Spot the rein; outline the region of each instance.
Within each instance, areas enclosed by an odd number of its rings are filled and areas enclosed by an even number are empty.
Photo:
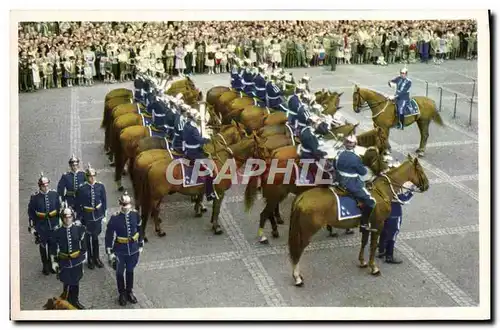
[[[383,109],[374,115],[372,115],[372,119],[377,117],[386,110],[389,104],[389,101],[386,97],[384,100],[376,102],[370,103],[367,99],[363,98],[359,90],[358,88],[358,90],[353,93],[358,95],[358,101],[356,106],[358,110],[362,110],[371,109],[385,102],[386,103]],[[363,104],[367,103],[366,104],[366,105]]]

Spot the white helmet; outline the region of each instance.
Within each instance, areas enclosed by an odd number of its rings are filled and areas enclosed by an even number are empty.
[[[300,83],[296,85],[296,89],[298,92],[302,92],[306,91],[306,86],[304,84],[300,84]]]
[[[357,139],[355,135],[353,134],[351,134],[347,136],[344,139],[344,143],[350,145],[354,146],[355,145],[357,144]]]
[[[314,104],[312,107],[312,108],[316,113],[321,114],[324,109],[323,108],[320,104]]]
[[[307,74],[307,73],[300,79],[305,82],[309,82],[310,80],[310,78]]]
[[[262,70],[263,71],[264,71],[268,68],[268,64],[267,63],[263,63],[259,65],[258,68]]]
[[[244,60],[244,64],[247,65],[251,65],[252,63],[252,61],[250,59],[246,58]]]
[[[401,73],[407,74],[408,72],[407,68],[405,67],[401,69],[400,72]]]

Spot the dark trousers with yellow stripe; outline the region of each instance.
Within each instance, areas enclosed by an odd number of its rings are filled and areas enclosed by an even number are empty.
[[[134,270],[139,260],[140,253],[138,252],[132,255],[126,255],[116,254],[116,260],[117,264],[116,269],[117,285],[119,293],[132,292],[133,288],[134,276]]]

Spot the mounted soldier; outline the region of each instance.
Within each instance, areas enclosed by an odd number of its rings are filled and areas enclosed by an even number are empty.
[[[61,199],[61,202],[67,202],[69,206],[73,209],[75,209],[75,199],[76,193],[80,185],[85,182],[85,172],[79,169],[79,165],[80,161],[76,156],[72,155],[68,162],[71,170],[63,174],[60,179],[57,186],[57,191]]]
[[[255,76],[254,81],[254,86],[253,95],[255,96],[262,101],[265,101],[266,97],[266,86],[267,82],[265,77],[265,73],[267,68],[267,64],[263,63],[258,66],[258,70],[259,70],[258,74]]]
[[[180,154],[184,154],[183,132],[184,126],[187,119],[186,115],[188,110],[190,110],[189,105],[182,103],[182,100],[173,101],[177,106],[179,110],[176,114],[174,125],[174,133],[172,143],[173,150]]]
[[[350,196],[363,204],[360,228],[370,231],[376,231],[376,229],[371,229],[371,223],[373,219],[376,202],[369,192],[365,187],[364,183],[360,177],[367,175],[367,170],[362,161],[359,155],[355,153],[355,149],[357,142],[356,135],[349,135],[344,138],[344,145],[345,149],[338,153],[335,165],[336,169],[336,175],[340,186],[349,192]]]
[[[187,120],[183,129],[183,144],[184,154],[191,164],[194,164],[197,159],[200,163],[200,170],[210,169],[202,160],[207,158],[203,150],[203,145],[211,140],[202,136],[201,128],[197,124],[201,119],[200,115],[196,110],[192,110],[187,113]],[[217,197],[213,187],[213,172],[208,177],[205,186],[207,201],[210,201]]]
[[[38,181],[39,190],[31,195],[28,207],[29,226],[28,231],[35,236],[35,244],[38,244],[43,267],[42,271],[45,276],[56,272],[52,269],[49,257],[49,252],[52,247],[53,241],[53,234],[60,226],[59,212],[61,208],[60,197],[55,190],[49,189],[50,180],[41,173],[40,177]]]
[[[244,66],[245,68],[243,74],[242,73],[243,92],[250,97],[254,96],[253,95],[254,83],[255,73],[253,69],[251,61],[249,59],[245,59],[244,62]]]
[[[318,169],[317,162],[322,159],[327,155],[327,153],[319,149],[319,140],[314,132],[317,128],[320,123],[319,117],[315,115],[307,116],[307,125],[301,129],[300,134],[300,139],[301,143],[298,147],[298,154],[300,159],[307,160],[314,160],[314,162],[309,165],[310,170],[315,177]]]
[[[124,307],[128,301],[133,304],[137,303],[137,299],[133,293],[134,270],[139,260],[139,256],[143,249],[143,234],[140,229],[141,227],[141,219],[139,213],[132,208],[131,198],[126,191],[120,198],[119,202],[121,209],[111,216],[106,229],[105,238],[105,247],[109,260],[116,272],[117,285],[119,296],[119,304]]]
[[[237,58],[235,58],[236,64],[232,67],[231,72],[231,87],[234,89],[238,91],[243,91],[244,86],[242,80],[243,70],[241,66],[241,61]]]
[[[389,82],[389,86],[392,87],[396,84],[396,91],[394,96],[390,96],[389,99],[396,101],[397,114],[398,120],[398,124],[397,128],[404,130],[404,111],[406,107],[410,105],[410,91],[412,83],[410,79],[407,76],[408,71],[405,66],[400,72],[400,76],[396,77]]]
[[[85,228],[81,225],[74,223],[75,215],[72,209],[66,203],[61,213],[62,226],[54,232],[54,243],[51,247],[50,256],[52,264],[52,268],[55,272],[59,272],[59,279],[63,284],[63,291],[61,298],[65,299],[75,307],[80,310],[85,308],[79,301],[79,283],[83,276],[83,265],[87,258],[87,248],[85,238]]]
[[[102,220],[106,217],[107,207],[106,191],[104,185],[95,179],[97,173],[89,163],[85,172],[86,178],[86,182],[80,186],[77,192],[76,200],[77,214],[81,222],[86,228],[86,241],[89,253],[88,260],[88,268],[93,270],[95,266],[102,268],[103,264],[99,256],[99,242],[98,237],[102,230]]]
[[[305,88],[305,86],[300,84],[296,86],[294,94],[289,97],[288,102],[288,108],[290,112],[289,111],[288,121],[291,126],[296,130],[298,126],[297,121],[297,116],[299,108],[303,105],[302,99]]]
[[[279,77],[277,73],[273,72],[266,86],[266,106],[273,109],[277,110],[288,111],[288,109],[282,105],[285,101],[281,89],[277,85],[278,80],[279,82]]]
[[[309,85],[310,81],[310,77],[306,74],[300,79],[299,84],[301,84],[305,85],[305,90],[309,93],[311,93],[310,87]]]
[[[307,103],[301,102],[296,114],[295,121],[293,124],[294,131],[296,135],[300,135],[303,128],[307,127],[308,120],[311,116],[310,107]]]

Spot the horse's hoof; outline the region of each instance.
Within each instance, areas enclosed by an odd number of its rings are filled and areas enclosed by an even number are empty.
[[[202,217],[202,213],[201,212],[199,213],[195,213],[195,217],[198,218]]]
[[[202,212],[204,213],[207,212],[207,208],[204,206],[202,206],[201,211]]]
[[[158,237],[162,237],[166,236],[166,233],[164,231],[160,230],[161,231],[156,231],[156,232],[158,236]]]
[[[376,268],[375,269],[371,271],[371,275],[376,276],[380,276],[381,274],[380,269]]]
[[[272,234],[273,238],[279,238],[279,236],[280,236],[278,231],[276,230],[277,231],[272,231]]]
[[[277,220],[277,224],[284,224],[284,221],[280,218],[278,219]]]
[[[123,190],[124,192],[124,187],[122,186],[121,185],[118,189],[118,191],[122,192]]]
[[[424,157],[424,152],[420,150],[417,150],[416,153],[418,157]]]
[[[259,239],[259,243],[265,245],[269,244],[269,242],[267,238],[268,237],[262,237]]]
[[[299,277],[295,279],[295,286],[300,287],[302,287],[304,285],[304,281],[302,276],[300,274]]]
[[[338,233],[330,232],[329,233],[328,237],[329,237],[333,238],[338,237]]]
[[[148,243],[148,238],[145,236],[143,239],[145,243]]]
[[[346,229],[345,234],[348,235],[354,234],[354,230],[350,229]]]
[[[115,162],[113,161],[108,164],[112,167],[114,167],[115,166]]]
[[[359,268],[365,268],[369,265],[365,262],[361,262],[363,263],[360,263]]]
[[[221,228],[219,227],[218,227],[214,229],[214,234],[217,235],[221,235],[223,232]]]

